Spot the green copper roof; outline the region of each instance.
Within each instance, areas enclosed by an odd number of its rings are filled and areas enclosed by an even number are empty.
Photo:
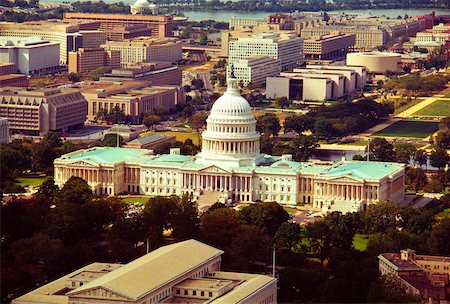
[[[394,163],[373,162],[355,161],[350,162],[345,162],[322,173],[322,175],[330,177],[353,176],[363,179],[366,178],[374,178],[378,179],[383,177],[394,173],[403,167],[403,165]]]
[[[137,157],[149,152],[148,150],[127,148],[109,147],[97,147],[91,149],[78,151],[61,156],[61,159],[66,160],[73,162],[84,161],[92,163],[115,163],[130,160]]]
[[[164,154],[160,156],[153,159],[153,162],[156,162],[160,163],[164,162],[175,163],[180,163],[191,162],[192,160],[192,158],[188,156],[184,155],[170,154]]]

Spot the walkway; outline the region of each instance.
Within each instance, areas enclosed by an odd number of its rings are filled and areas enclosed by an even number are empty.
[[[415,113],[426,107],[430,105],[441,98],[445,97],[444,96],[443,94],[438,94],[440,95],[434,95],[431,97],[425,97],[425,99],[417,104],[396,115],[397,118],[407,118],[411,116]]]

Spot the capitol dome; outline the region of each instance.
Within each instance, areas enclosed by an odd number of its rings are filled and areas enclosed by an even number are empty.
[[[254,166],[263,161],[264,155],[260,153],[260,135],[256,128],[256,120],[252,113],[251,108],[247,100],[240,95],[237,85],[237,79],[230,77],[227,82],[228,84],[226,92],[219,98],[215,102],[207,119],[207,128],[202,134],[202,152],[197,155],[197,163],[208,164],[219,164],[223,166],[230,166],[234,167],[247,166]]]

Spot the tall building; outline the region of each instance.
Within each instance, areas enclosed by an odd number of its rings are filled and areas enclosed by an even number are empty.
[[[108,30],[107,34],[108,36],[108,40],[115,41],[121,41],[127,39],[131,39],[143,36],[150,36],[151,32],[149,28],[144,24],[137,24],[139,25],[127,26],[121,26]]]
[[[78,13],[65,13],[64,17],[65,20],[80,21],[95,21],[100,22],[100,29],[107,32],[113,28],[123,26],[127,27],[141,24],[145,24],[150,29],[152,37],[169,37],[173,36],[172,28],[173,22],[172,16],[159,16],[137,15],[113,14]]]
[[[395,202],[403,201],[404,195],[405,165],[396,163],[357,161],[348,161],[334,163],[294,162],[290,154],[278,158],[260,153],[260,134],[256,130],[256,120],[247,101],[239,94],[237,80],[229,77],[227,91],[214,104],[208,117],[206,130],[202,134],[202,151],[195,156],[180,155],[180,149],[172,149],[170,154],[152,155],[150,150],[121,148],[96,148],[80,150],[62,156],[55,160],[55,182],[60,188],[72,176],[78,176],[85,179],[97,195],[114,195],[124,192],[137,193],[149,195],[179,195],[189,193],[197,197],[206,193],[220,200],[231,200],[244,202],[267,201],[293,205],[300,203],[310,203],[316,208],[322,208],[323,212],[339,211],[344,212],[365,210],[369,205],[388,200]]]
[[[92,47],[96,47],[105,42],[105,34],[100,31],[96,31],[99,26],[99,22],[66,22],[59,20],[54,20],[50,21],[37,21],[20,23],[8,22],[0,22],[0,36],[6,36],[19,38],[26,38],[32,36],[36,36],[51,42],[59,43],[60,47],[59,54],[59,63],[65,66],[68,62],[68,52],[72,51],[76,51],[83,46],[84,42]],[[96,41],[101,44],[95,44]]]
[[[354,47],[356,37],[355,34],[347,34],[339,33],[337,34],[327,35],[309,38],[304,40],[304,54],[306,60],[331,60],[344,59],[349,49]]]
[[[166,303],[170,304],[181,303],[209,303],[214,304],[237,303],[247,304],[256,303],[272,304],[277,302],[277,279],[268,276],[252,274],[221,271],[221,255],[225,252],[195,240],[189,240],[161,247],[127,264],[94,263],[73,272],[13,300],[12,304],[63,303],[79,304],[88,302],[102,304],[119,303]]]
[[[0,88],[3,87],[9,86],[14,87],[28,87],[28,78],[26,75],[20,74],[9,74],[5,75],[0,75]]]
[[[127,67],[139,63],[145,63],[161,61],[176,63],[182,59],[182,44],[180,39],[176,38],[162,38],[141,37],[122,41],[109,41],[101,46],[107,51],[120,51],[121,57],[121,67]]]
[[[281,70],[279,62],[275,59],[271,58],[267,56],[259,56],[250,58],[238,60],[233,63],[233,72],[236,78],[246,87],[249,83],[265,85],[267,77],[273,76],[277,76],[280,74]],[[227,75],[231,75],[231,65],[227,65]]]
[[[0,117],[0,144],[8,143],[9,141],[9,123],[7,118],[4,118]]]
[[[177,66],[173,65],[169,62],[155,62],[136,65],[131,65],[127,68],[113,69],[111,73],[107,73],[99,79],[102,81],[129,81],[133,80],[140,81],[148,81],[152,83],[152,85],[172,85],[181,86],[182,82],[182,70]]]
[[[98,68],[105,67],[120,68],[120,51],[106,51],[102,48],[91,48],[89,49],[81,48],[75,52],[69,52],[69,61],[68,72],[78,73],[82,73],[89,72]]]
[[[450,257],[423,255],[416,254],[414,250],[406,249],[398,253],[383,253],[378,256],[379,264],[379,270],[381,275],[392,276],[398,280],[405,289],[407,293],[413,294],[421,297],[425,303],[447,303],[450,299],[448,289],[450,286]]]
[[[80,85],[81,92],[87,101],[88,107],[87,120],[94,120],[97,113],[101,108],[109,112],[117,106],[123,111],[125,115],[130,115],[135,121],[142,114],[160,108],[168,109],[173,107],[182,100],[183,94],[180,88],[175,86],[153,86],[150,82],[140,81],[128,81],[124,82],[99,82],[92,84]]]
[[[0,37],[0,62],[9,62],[15,64],[19,72],[28,75],[41,75],[52,72],[58,71],[60,66],[59,61],[59,43],[46,41],[38,37],[19,38],[11,37]]]
[[[22,88],[5,87],[0,89],[0,117],[9,119],[9,126],[12,131],[43,135],[49,131],[64,131],[83,126],[86,119],[87,105],[86,101],[77,89],[43,89],[29,90]]]
[[[3,75],[5,75],[17,73],[17,67],[15,63],[7,62],[0,62],[0,76]]]
[[[266,56],[278,60],[282,71],[288,70],[296,67],[304,62],[303,51],[303,39],[299,38],[295,34],[281,33],[263,33],[255,35],[251,37],[243,37],[229,43],[229,63],[234,63],[239,60],[246,59],[258,56]]]

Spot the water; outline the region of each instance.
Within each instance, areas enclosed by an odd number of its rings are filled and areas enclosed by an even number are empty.
[[[220,22],[228,22],[231,17],[248,18],[260,18],[264,19],[269,15],[274,13],[266,12],[256,12],[234,11],[222,11],[180,11],[191,21],[214,20]],[[365,14],[370,13],[376,16],[380,16],[384,15],[391,18],[395,18],[398,16],[402,16],[402,17],[406,14],[410,16],[413,16],[429,14],[433,9],[371,9],[369,10],[353,10],[331,11],[331,13],[340,12],[349,13],[356,13]],[[436,15],[450,15],[450,9],[435,9]]]

